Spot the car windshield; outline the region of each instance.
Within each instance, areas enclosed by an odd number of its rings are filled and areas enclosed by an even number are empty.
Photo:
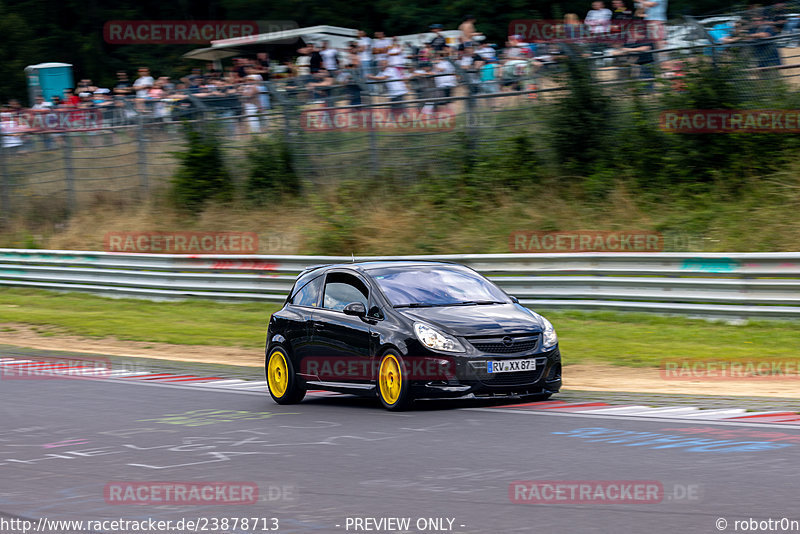
[[[394,307],[414,307],[510,303],[508,296],[493,284],[471,270],[454,266],[413,266],[409,267],[389,267],[370,270],[370,273]]]

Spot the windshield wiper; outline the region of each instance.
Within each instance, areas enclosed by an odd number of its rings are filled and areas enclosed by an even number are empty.
[[[399,305],[395,305],[394,308],[414,308],[433,307],[438,305],[433,304],[414,302],[412,303],[403,304]]]
[[[501,301],[487,300],[476,300],[472,301],[466,301],[450,304],[455,306],[478,305],[505,304]]]

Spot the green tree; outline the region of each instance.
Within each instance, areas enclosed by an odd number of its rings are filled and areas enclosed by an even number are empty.
[[[185,151],[173,153],[181,161],[172,181],[171,199],[178,209],[190,211],[201,210],[206,202],[211,200],[222,201],[230,201],[233,196],[233,181],[224,163],[222,151],[219,140],[212,129],[206,126],[203,131],[189,123],[185,123],[184,128],[187,144]]]

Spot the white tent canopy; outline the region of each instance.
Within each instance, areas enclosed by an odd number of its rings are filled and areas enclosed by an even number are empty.
[[[266,44],[290,44],[299,40],[318,42],[325,40],[329,41],[332,48],[343,48],[349,42],[357,39],[357,30],[354,29],[323,25],[285,30],[268,33],[212,41],[211,46],[215,49],[249,45]]]

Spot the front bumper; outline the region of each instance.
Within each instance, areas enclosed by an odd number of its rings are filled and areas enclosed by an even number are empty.
[[[414,396],[418,398],[460,397],[473,395],[477,397],[514,396],[557,393],[562,386],[561,371],[561,358],[559,349],[557,344],[552,350],[528,355],[502,355],[458,356],[452,358],[456,374],[445,380],[414,380],[411,385]],[[536,370],[490,374],[487,370],[487,360],[495,360],[535,359],[536,359]]]

